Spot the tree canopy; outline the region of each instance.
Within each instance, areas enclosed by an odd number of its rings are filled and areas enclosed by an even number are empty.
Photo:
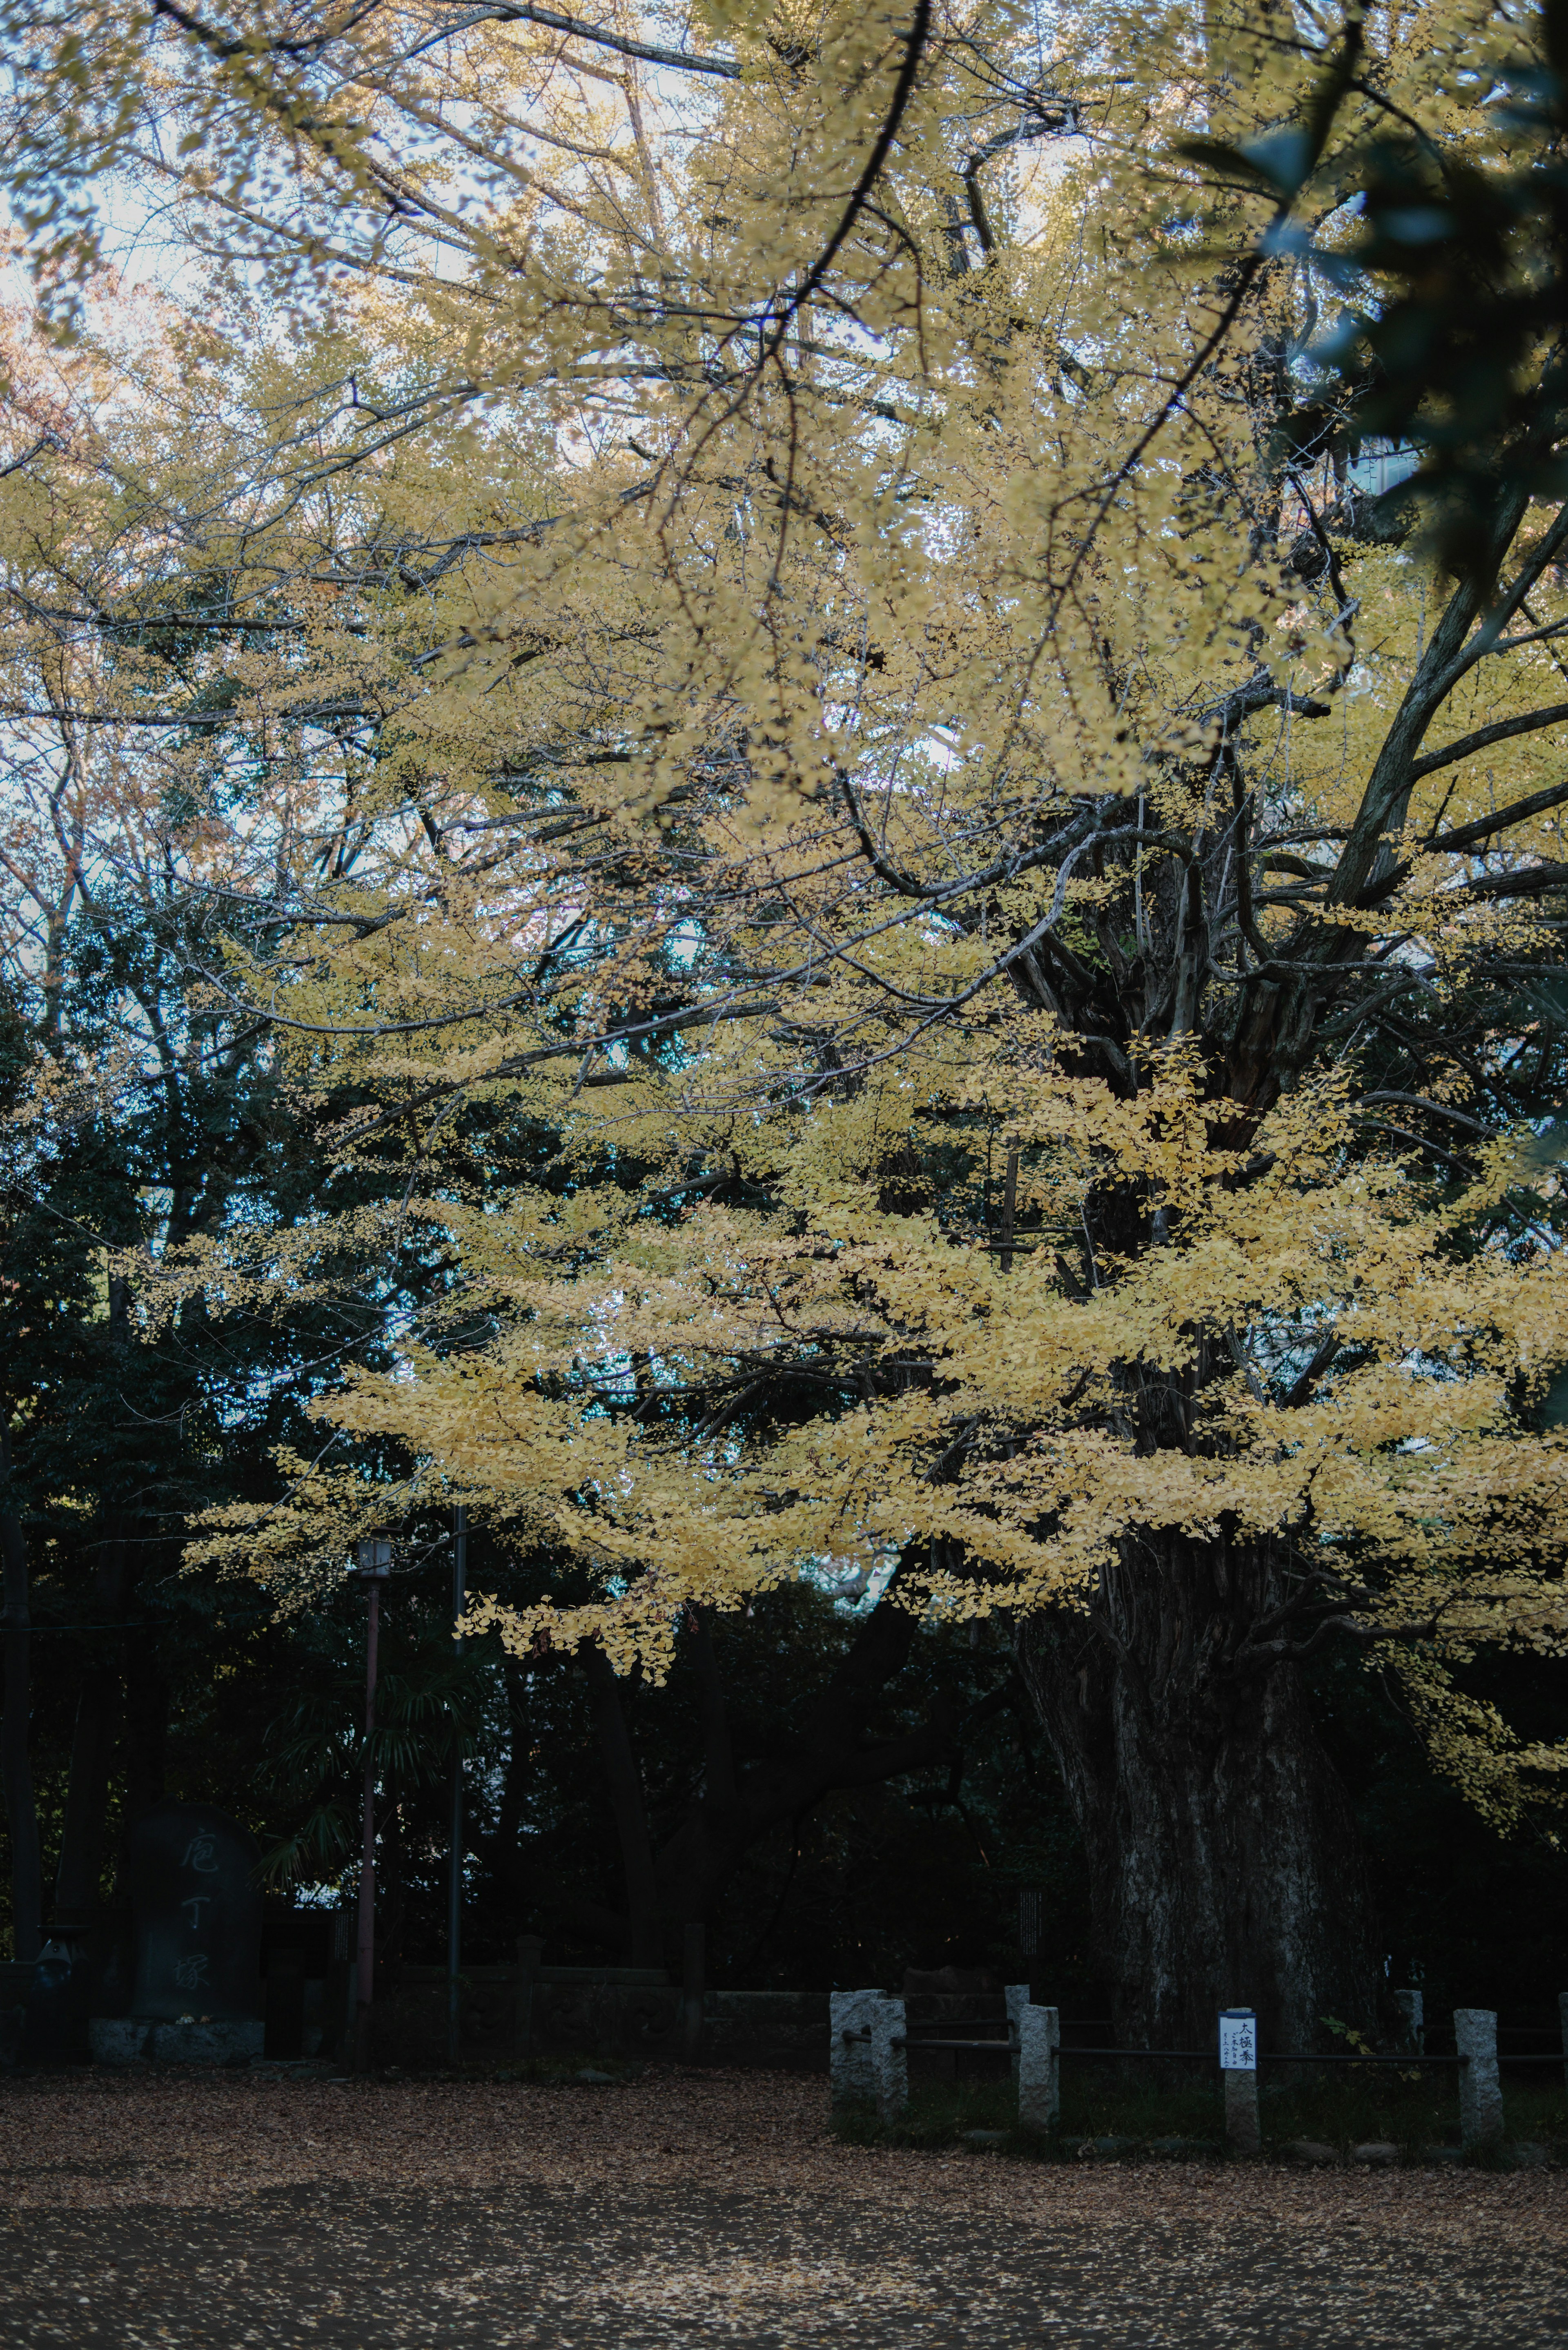
[[[28,816],[59,869],[17,880],[17,964],[44,990],[51,906],[142,873],[178,899],[192,1034],[249,1038],[330,1172],[308,1205],[226,1202],[188,1231],[142,1230],[115,1262],[151,1334],[193,1311],[332,1297],[353,1326],[270,1494],[223,1502],[197,1549],[306,1593],[362,1530],[415,1528],[460,1498],[500,1542],[561,1563],[552,1588],[476,1607],[518,1655],[588,1641],[659,1676],[684,1627],[795,1577],[868,1579],[889,1608],[1008,1619],[1085,1821],[1100,1755],[1215,1713],[1288,1762],[1298,1666],[1339,1639],[1397,1674],[1439,1762],[1501,1821],[1562,1763],[1468,1690],[1479,1648],[1561,1652],[1564,1451],[1554,1385],[1568,1356],[1556,1151],[1563,1089],[1563,547],[1561,319],[1539,290],[1558,223],[1557,17],[1446,5],[1287,22],[1270,10],[746,9],[586,20],[522,5],[457,12],[439,4],[323,16],[12,7],[11,175],[42,289],[4,483],[9,717],[36,767]],[[1506,396],[1487,405],[1454,307],[1485,274],[1509,308]],[[175,265],[124,313],[107,276],[131,234]],[[64,1045],[40,1062],[40,1103],[80,1075]],[[1309,2022],[1332,1970],[1282,2005]]]

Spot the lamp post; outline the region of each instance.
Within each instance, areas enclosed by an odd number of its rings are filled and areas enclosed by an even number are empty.
[[[358,2073],[368,2071],[369,2064],[374,1970],[375,1846],[375,1772],[373,1752],[380,1590],[391,1571],[391,1541],[369,1537],[357,1543],[355,1572],[368,1592],[367,1681],[362,1849],[358,1923],[357,1989],[353,2068]]]
[[[449,2064],[457,2068],[461,2062],[461,2002],[460,1986],[462,1866],[463,1770],[461,1740],[454,1714],[452,1776],[448,1918],[448,1995],[447,2051]],[[467,1530],[465,1505],[456,1504],[453,1513],[453,1558],[452,1607],[454,1638],[462,1616],[465,1599]]]

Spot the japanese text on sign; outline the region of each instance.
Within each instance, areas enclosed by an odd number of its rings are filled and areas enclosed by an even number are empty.
[[[1220,2017],[1220,2063],[1222,2070],[1234,2071],[1256,2070],[1257,2055],[1256,2016],[1254,2011],[1223,2011]]]

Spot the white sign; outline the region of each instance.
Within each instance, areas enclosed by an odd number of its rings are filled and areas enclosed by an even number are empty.
[[[1251,2010],[1221,2011],[1220,2017],[1220,2065],[1225,2071],[1254,2071],[1257,2061],[1256,2014]]]

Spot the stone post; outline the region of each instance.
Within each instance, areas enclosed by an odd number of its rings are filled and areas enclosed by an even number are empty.
[[[869,2103],[877,2093],[869,2035],[872,2004],[884,1996],[877,1988],[830,1992],[830,2071],[832,2105],[836,2110],[857,2103]]]
[[[870,2044],[878,2121],[887,2126],[901,2120],[909,2106],[905,2002],[894,1997],[877,1997],[871,2008],[872,2035]]]
[[[1420,1990],[1413,1988],[1397,1991],[1392,1997],[1400,2020],[1397,2044],[1400,2053],[1424,2054],[1424,1998]]]
[[[1031,2002],[1031,1985],[1026,1983],[1007,1986],[1004,1991],[1012,2058],[1012,2070],[1015,2082],[1019,2076],[1019,2055],[1023,2014]]]
[[[1020,2127],[1047,2132],[1056,2128],[1060,2116],[1060,2023],[1058,2008],[1029,2003],[1021,2010],[1016,2063],[1018,2082],[1018,2117]]]
[[[1564,2060],[1564,2086],[1568,2090],[1568,1991],[1560,1992],[1558,2002]]]
[[[1497,2051],[1497,2016],[1495,2011],[1459,2010],[1454,2012],[1456,2046],[1460,2058],[1469,2060],[1459,2067],[1461,2145],[1468,2148],[1499,2144],[1503,2136],[1503,2115]]]
[[[1261,2127],[1256,2070],[1227,2069],[1224,2074],[1226,2135],[1234,2152],[1253,2156],[1261,2150]]]
[[[1222,2011],[1220,2017],[1220,2057],[1223,2083],[1227,2137],[1233,2152],[1253,2156],[1261,2151],[1261,2124],[1258,2097],[1256,2016],[1251,2010]]]

